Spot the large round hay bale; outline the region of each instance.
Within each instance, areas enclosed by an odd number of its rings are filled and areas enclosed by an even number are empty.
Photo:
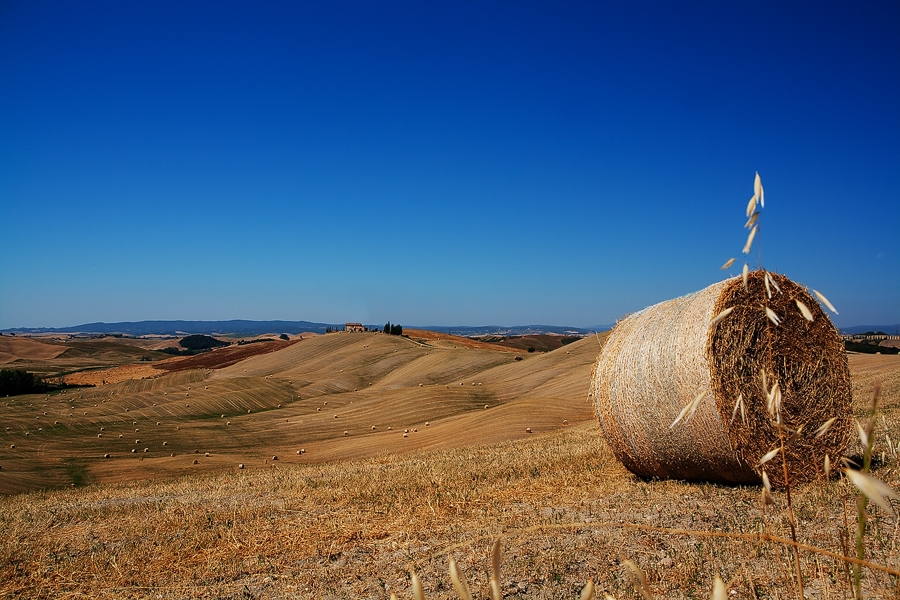
[[[747,289],[739,276],[686,296],[651,306],[622,320],[611,333],[593,370],[592,388],[600,424],[616,455],[628,469],[640,476],[739,483],[760,482],[762,468],[776,485],[784,484],[782,452],[760,469],[757,465],[767,452],[781,446],[783,437],[790,481],[808,480],[820,474],[826,454],[834,465],[849,444],[851,395],[849,371],[842,340],[827,316],[804,288],[781,275],[770,275],[781,291],[770,285],[772,296],[768,297],[763,270],[749,273]],[[705,391],[692,416],[673,425],[683,408]],[[776,381],[781,389],[780,413],[772,411],[769,396]],[[835,416],[834,424],[817,439],[816,429]],[[812,322],[804,317],[795,301],[800,301],[811,311]],[[710,321],[729,307],[733,311],[715,325]],[[778,326],[767,317],[767,306],[781,320]],[[734,411],[740,394],[746,412]]]

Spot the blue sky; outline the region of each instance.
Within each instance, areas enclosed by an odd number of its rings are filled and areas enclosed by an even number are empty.
[[[51,2],[2,0],[0,7],[0,328],[161,319],[270,319],[434,325],[539,324],[586,326],[609,323],[627,312],[699,289],[722,278],[719,266],[734,256],[742,266],[745,210],[757,169],[767,192],[761,223],[762,265],[825,293],[839,311],[837,326],[900,322],[900,3],[433,2]]]

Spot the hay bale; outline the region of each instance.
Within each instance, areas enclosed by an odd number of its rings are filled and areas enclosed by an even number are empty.
[[[850,442],[851,398],[849,370],[843,344],[834,326],[805,288],[780,275],[771,275],[780,288],[768,299],[763,270],[751,273],[745,290],[741,276],[717,283],[695,293],[646,308],[619,323],[609,337],[593,370],[592,389],[600,424],[615,454],[627,468],[639,476],[738,483],[759,483],[762,472],[757,466],[762,456],[781,444],[781,432],[785,433],[785,450],[790,481],[815,479],[827,454],[834,465]],[[777,381],[782,392],[781,431],[770,413],[767,394]],[[781,452],[764,467],[774,485],[784,484]],[[671,427],[685,406],[704,392],[692,417]],[[815,429],[834,416],[838,418],[824,436],[816,440]],[[798,299],[813,313],[812,323],[804,318],[796,303]],[[739,394],[746,410],[746,423],[739,411],[732,421]],[[728,307],[734,310],[714,326],[710,321]],[[765,314],[768,306],[782,321],[776,326]],[[799,435],[789,441],[791,433],[803,427]]]

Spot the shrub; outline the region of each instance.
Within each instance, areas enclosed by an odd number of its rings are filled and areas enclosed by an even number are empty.
[[[169,347],[165,348],[159,350],[160,352],[172,355],[179,356],[192,356],[197,354],[197,351],[186,349],[182,350],[174,346]]]
[[[23,370],[2,369],[0,372],[0,396],[15,395],[34,393],[38,393],[46,391],[49,387],[43,380],[33,374]]]
[[[844,344],[846,350],[854,352],[876,354],[874,353],[889,354],[896,354],[900,352],[900,348],[896,348],[876,345],[871,343],[849,341],[845,341]]]
[[[191,335],[184,338],[179,342],[179,345],[189,350],[206,350],[218,347],[230,345],[226,342],[224,342],[210,336],[197,334],[198,335]]]

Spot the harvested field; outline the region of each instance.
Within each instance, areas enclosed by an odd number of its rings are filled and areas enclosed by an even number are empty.
[[[81,371],[149,363],[170,358],[170,355],[150,349],[159,344],[159,340],[105,337],[93,339],[87,338],[72,338],[64,340],[37,338],[23,338],[8,336],[0,336],[0,356],[4,362],[2,367],[29,371],[44,377],[53,377]],[[177,341],[169,341],[165,345],[169,346],[176,345]]]
[[[160,375],[160,370],[153,365],[146,364],[127,365],[105,369],[87,370],[61,376],[59,380],[69,385],[76,386],[94,386],[117,383],[128,380],[149,378]]]
[[[7,336],[0,336],[0,364],[5,366],[18,361],[24,362],[30,360],[44,361],[53,359],[67,350],[66,346],[59,343],[39,341],[26,338]]]
[[[194,356],[173,358],[154,365],[157,369],[169,372],[194,369],[218,369],[233,365],[250,357],[282,350],[300,341],[299,339],[290,341],[275,340],[217,348]]]
[[[221,470],[237,463],[264,464],[266,457],[278,455],[282,464],[317,462],[370,456],[387,451],[400,453],[513,439],[559,427],[564,420],[574,423],[592,419],[592,406],[587,400],[588,375],[599,344],[594,340],[573,345],[573,351],[530,356],[517,363],[512,353],[475,349],[443,349],[423,346],[401,337],[378,334],[333,334],[282,344],[281,350],[260,354],[222,369],[197,368],[52,395],[18,396],[0,410],[9,431],[0,431],[0,489],[7,493],[71,483],[70,473],[77,467],[80,482],[104,482],[177,475],[188,472]],[[172,359],[157,364],[179,368],[228,363],[233,357],[228,350],[267,350],[275,341],[217,350],[193,357]],[[196,467],[189,456],[196,449],[212,455]],[[401,431],[419,429],[403,439]],[[300,457],[295,452],[301,447],[308,451]]]
[[[537,352],[545,352],[552,351],[579,340],[581,336],[546,334],[529,334],[531,335],[509,336],[483,336],[476,339],[484,342],[527,351],[530,348]]]
[[[413,340],[426,343],[435,347],[448,349],[457,348],[464,348],[490,350],[508,352],[522,351],[523,349],[497,344],[483,342],[476,339],[426,330],[412,329],[405,329],[404,334],[408,335]]]
[[[790,537],[784,492],[776,491],[773,506],[759,506],[759,488],[644,480],[629,473],[613,457],[586,399],[591,367],[600,346],[592,337],[548,354],[516,356],[496,351],[427,348],[394,336],[355,334],[322,336],[218,370],[198,369],[51,396],[20,396],[0,412],[14,432],[0,432],[0,487],[29,490],[54,482],[77,487],[0,497],[0,597],[219,598],[388,598],[391,592],[410,599],[408,571],[415,568],[430,598],[455,598],[447,574],[447,556],[452,553],[480,599],[486,597],[490,544],[503,533],[503,596],[521,598],[576,597],[588,578],[616,598],[638,598],[622,560],[630,560],[644,571],[655,598],[706,598],[717,573],[730,583],[736,598],[798,598],[788,547],[758,536]],[[800,542],[844,555],[852,545],[856,490],[847,480],[797,485],[792,492]],[[883,380],[881,409],[875,431],[875,475],[896,488],[900,475],[884,436],[900,438],[900,356],[851,355],[855,416],[863,417],[877,377]],[[806,550],[800,557],[807,598],[847,598],[850,584],[843,562]],[[870,502],[865,557],[877,565],[897,565],[897,529]],[[878,570],[864,569],[861,582],[865,597],[896,597],[895,579]],[[67,423],[37,432],[34,422],[63,417]]]

